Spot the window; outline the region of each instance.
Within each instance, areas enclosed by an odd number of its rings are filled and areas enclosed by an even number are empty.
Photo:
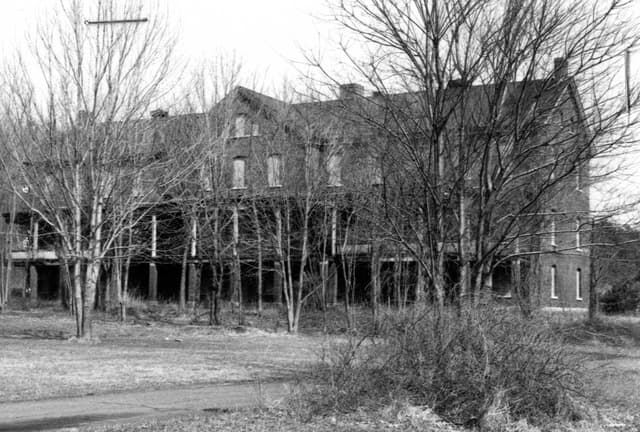
[[[550,218],[550,224],[549,228],[550,232],[550,244],[553,249],[557,248],[556,231],[556,217],[555,212],[553,209]]]
[[[576,168],[575,174],[576,182],[576,190],[581,191],[582,189],[582,175],[580,166],[579,166],[577,167]]]
[[[379,161],[374,157],[370,157],[371,185],[378,186],[383,184],[383,180],[382,171]]]
[[[552,265],[550,269],[550,288],[551,298],[554,299],[558,299],[557,290],[557,269],[555,265]]]
[[[242,189],[246,187],[245,180],[245,173],[246,163],[245,159],[241,158],[236,158],[233,162],[233,170],[232,187],[235,189]]]
[[[579,218],[576,218],[576,247],[579,251],[581,248],[581,222]]]
[[[341,170],[342,156],[336,153],[334,153],[329,155],[327,162],[328,180],[329,186],[342,186],[341,177]]]
[[[211,175],[211,171],[209,163],[207,161],[202,167],[200,171],[200,181],[202,185],[204,191],[209,192],[213,191]]]
[[[260,134],[259,126],[257,123],[253,123],[252,126],[251,131],[252,136],[259,136]]]
[[[138,198],[142,196],[143,196],[143,188],[141,175],[139,174],[140,173],[136,174],[133,180],[132,193],[133,197]]]
[[[281,155],[270,155],[267,160],[267,167],[268,187],[282,187],[281,172]]]
[[[240,115],[235,118],[235,136],[238,137],[242,137],[246,135],[246,116],[242,115]]]
[[[582,272],[580,268],[579,267],[576,271],[576,300],[583,300],[582,283]]]

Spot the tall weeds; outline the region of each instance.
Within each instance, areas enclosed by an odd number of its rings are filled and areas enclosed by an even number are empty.
[[[484,307],[459,314],[452,310],[440,312],[427,308],[415,308],[402,315],[389,315],[384,321],[379,336],[354,338],[330,348],[325,352],[324,367],[318,374],[321,384],[309,396],[309,408],[317,412],[328,410],[349,411],[365,406],[385,405],[401,399],[416,405],[428,406],[444,418],[457,423],[479,422],[498,405],[514,419],[526,419],[533,422],[574,415],[573,397],[581,391],[580,360],[564,346],[558,336],[542,317],[523,318],[514,310]]]

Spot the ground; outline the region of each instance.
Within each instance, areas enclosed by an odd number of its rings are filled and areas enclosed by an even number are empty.
[[[151,388],[163,388],[198,384],[283,379],[316,360],[316,354],[324,338],[317,336],[292,336],[283,331],[268,331],[247,327],[210,327],[205,325],[173,324],[158,320],[135,320],[123,325],[114,318],[100,314],[94,322],[94,333],[98,340],[92,343],[81,343],[74,338],[74,321],[70,315],[58,308],[47,307],[26,311],[14,311],[0,315],[0,337],[3,347],[0,357],[0,375],[3,380],[0,390],[0,402],[69,396]]]
[[[95,324],[96,342],[84,343],[74,339],[73,319],[61,308],[49,305],[43,308],[25,310],[21,308],[0,315],[0,377],[0,412],[9,407],[8,402],[48,399],[53,405],[58,401],[64,404],[68,397],[91,395],[98,399],[114,393],[121,395],[121,399],[134,398],[136,392],[158,389],[158,394],[175,389],[213,388],[216,384],[227,383],[296,381],[316,362],[323,348],[343,337],[339,323],[339,309],[333,310],[331,336],[322,336],[322,318],[312,313],[303,325],[303,333],[296,336],[286,335],[278,310],[271,310],[262,317],[248,311],[243,321],[229,315],[225,316],[226,326],[212,327],[180,318],[163,307],[132,313],[130,321],[122,325],[109,314],[98,314]],[[640,318],[605,320],[601,328],[564,325],[568,341],[585,364],[589,381],[584,393],[591,402],[590,417],[583,423],[563,426],[564,430],[619,431],[640,429]],[[302,418],[286,406],[263,404],[258,409],[230,411],[197,407],[178,412],[171,411],[128,420],[104,421],[83,426],[77,430],[96,431],[126,431],[273,430],[310,431],[333,430],[343,431],[386,430],[460,430],[438,423],[437,417],[402,415],[402,408],[390,408],[381,413],[360,412],[343,417]],[[365,322],[367,310],[361,314]]]

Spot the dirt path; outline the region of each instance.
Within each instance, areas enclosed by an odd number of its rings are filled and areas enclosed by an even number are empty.
[[[2,403],[0,407],[0,431],[43,431],[75,427],[90,423],[112,420],[129,419],[135,417],[175,414],[206,410],[230,409],[256,406],[263,403],[275,403],[288,393],[288,386],[284,383],[269,383],[265,384],[235,384],[202,386],[164,390],[130,392],[69,398],[63,398],[33,401]]]

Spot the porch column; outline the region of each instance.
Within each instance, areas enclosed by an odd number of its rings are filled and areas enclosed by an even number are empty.
[[[150,262],[149,265],[148,291],[148,300],[152,302],[157,302],[157,270],[155,262]]]
[[[191,309],[195,311],[195,309],[199,303],[200,297],[200,277],[199,272],[200,270],[196,264],[192,262],[188,266],[188,298],[191,305]]]
[[[38,273],[37,268],[35,264],[29,264],[29,277],[30,299],[30,303],[34,304],[38,304]]]
[[[273,268],[274,266],[273,287],[272,286],[273,294],[273,298],[275,303],[280,304],[282,303],[282,293],[283,289],[282,280],[282,271],[280,263],[274,260]]]
[[[327,264],[327,305],[336,305],[338,302],[338,267],[334,261],[329,261]]]
[[[151,215],[151,262],[149,263],[148,294],[148,299],[152,302],[157,302],[157,269],[155,261],[157,254],[157,222],[156,215]]]
[[[70,299],[69,292],[69,288],[67,282],[66,268],[61,262],[58,266],[58,291],[60,298],[61,305],[65,308],[69,308],[71,304],[68,300]]]
[[[38,300],[38,276],[37,267],[32,262],[29,266],[29,277],[30,299],[31,304],[37,304]],[[34,217],[32,217],[32,256],[34,260],[37,259],[37,255],[39,247],[39,224],[38,220]]]

